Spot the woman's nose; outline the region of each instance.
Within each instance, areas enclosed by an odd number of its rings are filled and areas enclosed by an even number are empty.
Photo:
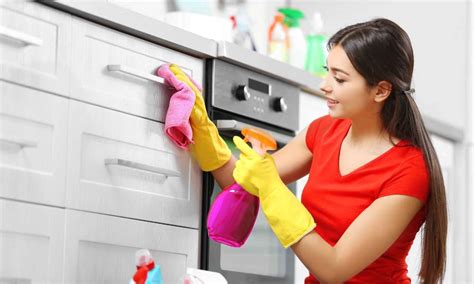
[[[332,90],[327,81],[328,76],[326,75],[323,79],[319,87],[320,89],[323,93],[328,93]]]

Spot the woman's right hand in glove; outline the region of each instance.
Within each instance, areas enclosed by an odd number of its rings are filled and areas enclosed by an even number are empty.
[[[221,167],[231,159],[232,155],[230,150],[224,140],[221,138],[215,125],[208,117],[203,97],[200,89],[181,69],[178,65],[170,64],[169,68],[176,78],[190,88],[195,95],[195,102],[190,117],[190,122],[193,132],[193,138],[194,142],[191,146],[191,152],[199,164],[200,168],[204,171],[213,171]]]

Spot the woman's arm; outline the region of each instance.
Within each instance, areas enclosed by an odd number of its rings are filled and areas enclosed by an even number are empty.
[[[306,145],[306,136],[307,128],[305,128],[293,139],[289,143],[279,150],[272,154],[279,174],[282,180],[287,184],[295,181],[308,173],[311,164],[312,154],[308,149]],[[227,187],[235,182],[232,176],[232,173],[234,169],[237,158],[232,156],[230,160],[220,168],[213,171],[212,172],[214,178],[221,188]]]
[[[292,246],[293,251],[313,275],[323,283],[337,283],[345,281],[360,272],[383,254],[399,237],[416,214],[424,206],[421,201],[413,197],[401,195],[392,195],[379,198],[358,216],[345,232],[334,247],[330,246],[323,238],[313,231]]]

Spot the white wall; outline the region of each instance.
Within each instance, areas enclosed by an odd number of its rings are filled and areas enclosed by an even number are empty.
[[[406,30],[411,39],[415,54],[415,68],[414,77],[417,94],[416,98],[422,112],[427,115],[457,127],[465,129],[466,125],[467,103],[466,89],[467,69],[467,41],[469,33],[468,22],[468,16],[469,10],[467,0],[441,1],[406,1],[328,0],[311,1],[307,0],[292,1],[293,6],[303,10],[309,19],[314,10],[321,11],[325,24],[327,33],[331,35],[341,28],[348,25],[378,17],[385,17],[395,21]],[[304,29],[308,30],[308,21],[302,23]]]

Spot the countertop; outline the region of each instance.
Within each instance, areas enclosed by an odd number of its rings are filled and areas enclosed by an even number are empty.
[[[228,42],[217,42],[165,23],[156,19],[151,18],[113,4],[102,2],[60,0],[56,1],[38,1],[44,4],[60,9],[75,15],[143,39],[203,59],[216,58],[265,74],[290,83],[311,94],[322,95],[319,89],[321,79],[305,71],[258,53]]]

